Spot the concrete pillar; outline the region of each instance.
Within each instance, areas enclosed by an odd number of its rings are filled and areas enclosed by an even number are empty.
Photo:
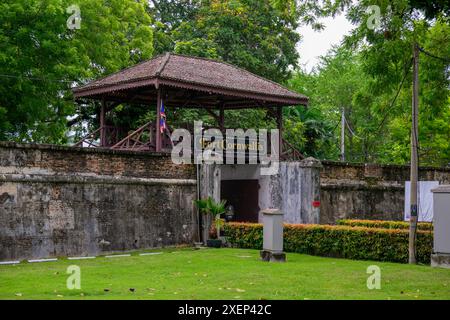
[[[220,191],[221,174],[220,165],[214,164],[201,164],[200,167],[200,196],[203,200],[203,198],[212,197],[216,201],[220,201]]]
[[[320,161],[314,158],[310,157],[299,162],[300,169],[300,188],[302,197],[300,214],[302,223],[311,224],[316,224],[320,223],[320,172],[322,165]]]
[[[260,253],[261,258],[263,261],[278,262],[284,262],[286,259],[285,255],[283,252],[283,214],[280,210],[276,209],[266,209],[261,212],[263,216],[263,249]]]
[[[433,190],[433,216],[434,240],[433,253],[431,257],[431,266],[450,268],[450,213],[449,209],[450,205],[450,185],[443,185]]]
[[[282,190],[281,177],[281,171],[279,175],[259,176],[259,186],[260,186],[258,194],[259,198],[259,209],[266,208],[283,208],[282,200],[283,196],[281,190]],[[260,211],[258,219],[261,224],[263,222],[263,216],[262,211]],[[283,169],[280,162],[280,171]]]

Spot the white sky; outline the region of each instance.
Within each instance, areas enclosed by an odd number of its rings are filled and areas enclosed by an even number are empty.
[[[324,24],[325,28],[324,30],[318,32],[313,30],[310,26],[303,26],[298,29],[302,37],[301,42],[297,45],[297,49],[300,55],[300,65],[309,72],[318,62],[319,56],[325,55],[332,46],[340,43],[343,39],[344,35],[349,34],[353,27],[350,22],[346,19],[344,14],[331,18],[326,18],[319,20]]]

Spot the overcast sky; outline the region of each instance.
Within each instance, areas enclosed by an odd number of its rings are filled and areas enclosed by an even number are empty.
[[[319,32],[313,31],[311,27],[307,26],[300,27],[299,31],[302,36],[301,42],[296,46],[300,54],[300,64],[309,72],[318,62],[318,57],[326,54],[329,49],[335,44],[339,44],[343,39],[344,35],[349,34],[349,33],[353,27],[350,22],[349,23],[343,14],[334,18],[327,18],[319,20],[325,25],[325,29]]]

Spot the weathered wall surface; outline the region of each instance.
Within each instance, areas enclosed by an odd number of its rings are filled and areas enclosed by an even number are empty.
[[[319,190],[319,171],[321,166],[320,162],[311,158],[298,162],[280,162],[278,174],[274,175],[260,175],[260,165],[225,165],[221,166],[221,179],[226,180],[258,180],[259,184],[258,201],[260,210],[271,208],[278,208],[284,213],[284,222],[296,224],[303,223],[309,224],[314,223],[319,223],[319,210],[312,207],[312,202],[319,199],[320,195]],[[262,222],[262,214],[259,214],[259,221]]]
[[[409,181],[409,166],[360,164],[353,164],[325,161],[320,162],[312,157],[299,162],[280,162],[279,174],[271,176],[260,176],[259,165],[222,165],[221,177],[224,180],[235,180],[246,179],[259,181],[259,209],[280,208],[284,214],[284,222],[289,223],[310,223],[333,224],[338,220],[343,218],[389,220],[403,220],[404,212],[405,181]],[[450,184],[450,168],[438,168],[422,167],[419,171],[419,178],[423,181],[438,181],[442,184]],[[313,202],[320,202],[320,207],[315,209]]]
[[[137,153],[40,145],[23,145],[11,143],[0,143],[0,260],[5,260],[59,256],[92,255],[100,253],[190,243],[197,239],[198,234],[197,217],[193,202],[197,194],[195,165],[174,165],[168,155]],[[387,166],[322,162],[322,169],[315,159],[307,159],[301,162],[280,163],[279,175],[261,177],[259,166],[221,166],[213,169],[201,168],[202,196],[213,195],[216,199],[220,193],[220,180],[247,179],[259,181],[259,208],[281,208],[285,214],[285,221],[291,223],[334,223],[341,218],[358,218],[403,220],[404,184],[409,178],[409,168],[405,166]],[[420,168],[420,179],[426,181],[438,181],[442,184],[450,184],[450,169]],[[312,202],[320,199],[320,209],[312,207]]]
[[[174,166],[168,156],[101,150],[35,145],[20,145],[0,142],[0,260],[82,255],[94,255],[98,253],[192,243],[197,235],[197,219],[193,204],[196,194],[195,166]]]
[[[321,194],[320,223],[334,223],[339,219],[345,218],[391,220],[403,220],[404,208],[405,181],[409,181],[409,166],[357,164],[350,164],[322,161],[323,167],[320,174]],[[422,167],[419,171],[419,179],[423,181],[438,181],[442,184],[450,184],[450,168],[436,168]]]

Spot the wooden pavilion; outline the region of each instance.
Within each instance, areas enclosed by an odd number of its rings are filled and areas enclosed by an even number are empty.
[[[229,64],[208,59],[167,53],[125,69],[85,85],[73,89],[75,99],[93,99],[101,101],[100,119],[99,128],[78,142],[76,146],[85,146],[129,150],[157,152],[162,152],[171,150],[170,131],[161,132],[160,128],[161,104],[166,108],[202,108],[212,115],[216,119],[218,127],[224,132],[225,110],[249,108],[268,108],[276,119],[277,124],[280,131],[280,153],[282,158],[301,158],[301,154],[281,138],[282,126],[282,108],[286,106],[302,105],[307,106],[308,98],[292,91],[276,83]],[[105,121],[107,113],[120,103],[154,105],[156,114],[156,121],[145,125],[130,134],[121,133],[119,129],[109,125]]]

